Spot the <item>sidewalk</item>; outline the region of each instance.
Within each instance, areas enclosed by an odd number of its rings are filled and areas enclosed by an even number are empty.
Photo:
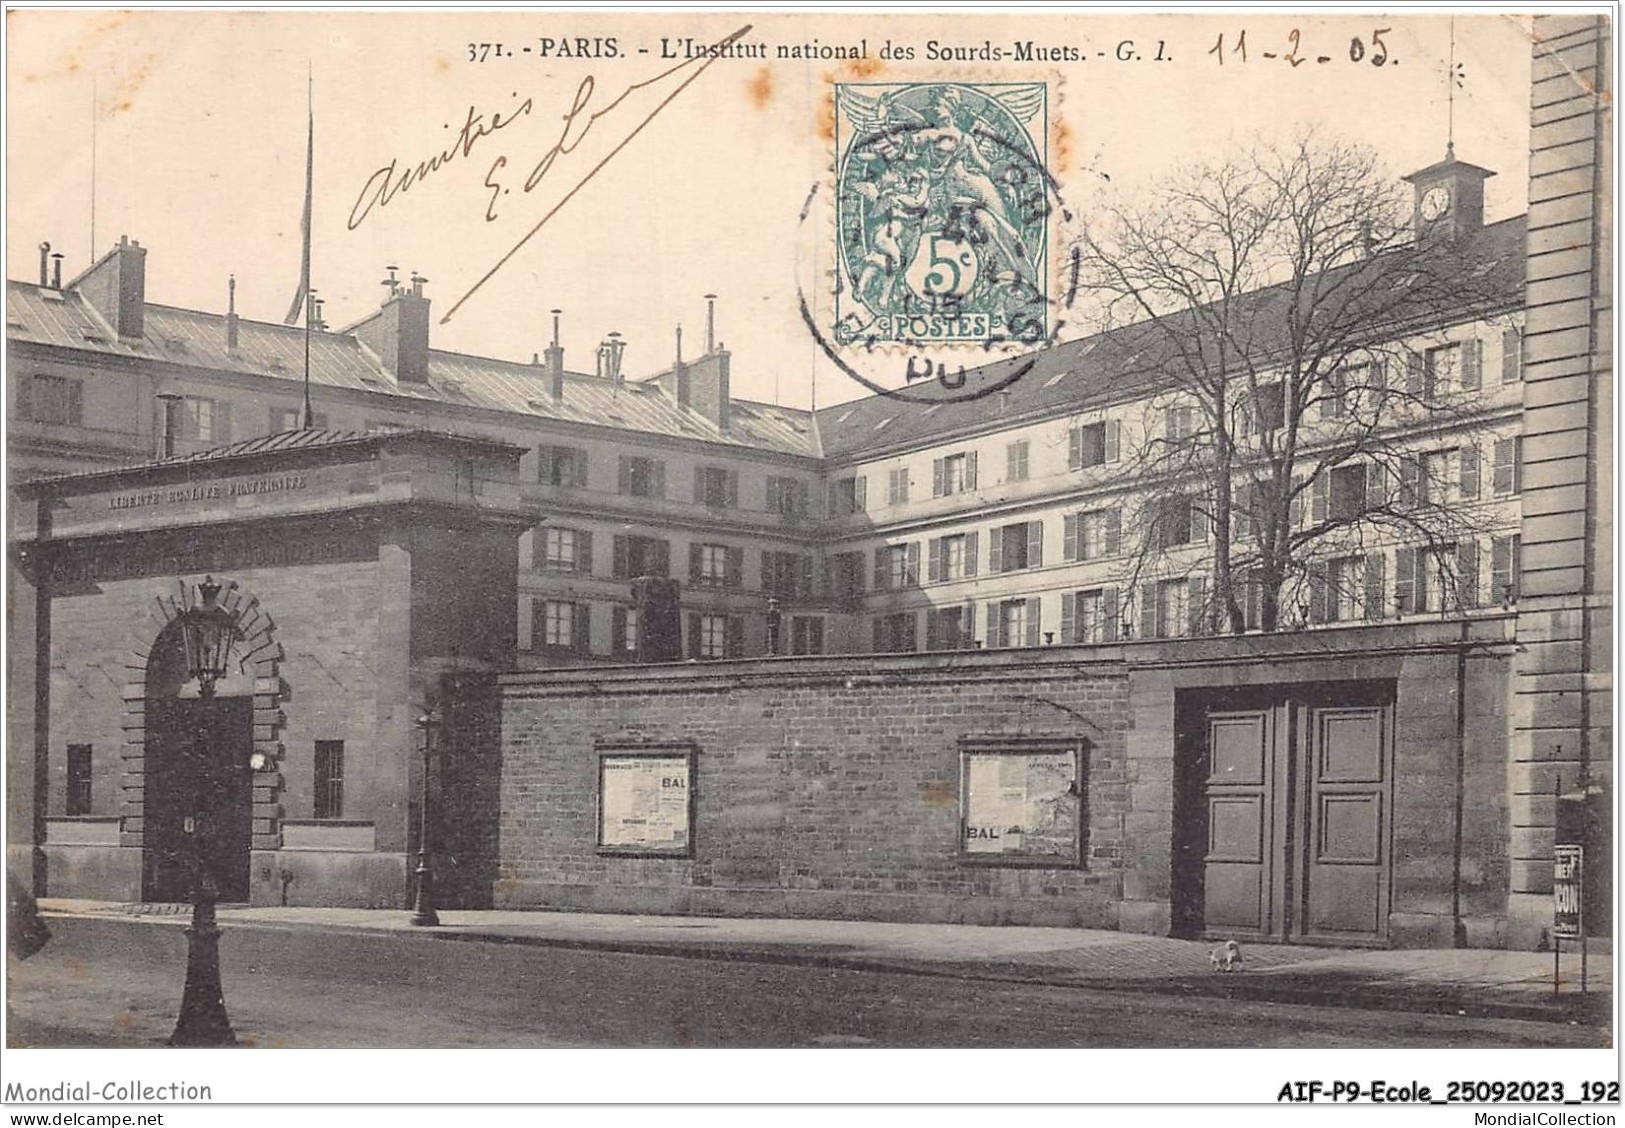
[[[441,911],[439,928],[412,928],[407,911],[336,908],[225,907],[218,911],[221,927],[340,930],[408,934],[430,939],[621,951],[681,957],[814,965],[987,980],[1352,1007],[1605,1024],[1611,1015],[1612,959],[1606,942],[1593,942],[1588,969],[1588,995],[1579,993],[1579,953],[1563,951],[1562,993],[1553,995],[1551,953],[1492,950],[1364,950],[1243,943],[1244,970],[1226,975],[1213,970],[1208,943],[1099,930],[798,919],[674,917],[532,911]],[[111,916],[157,925],[183,926],[189,921],[189,907],[46,899],[39,904],[46,916]]]

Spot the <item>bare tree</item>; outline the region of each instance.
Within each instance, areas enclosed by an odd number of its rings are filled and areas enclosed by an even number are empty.
[[[1419,435],[1463,434],[1481,420],[1482,357],[1475,346],[1446,347],[1450,327],[1490,318],[1507,328],[1518,296],[1506,266],[1489,263],[1474,239],[1417,238],[1408,191],[1366,149],[1306,134],[1283,146],[1256,144],[1222,165],[1197,167],[1170,179],[1136,205],[1105,207],[1081,242],[1082,287],[1092,298],[1120,378],[1145,382],[1144,418],[1124,422],[1123,478],[1138,481],[1133,512],[1123,512],[1131,581],[1158,572],[1159,561],[1191,566],[1192,529],[1203,528],[1211,587],[1192,611],[1226,631],[1275,630],[1302,620],[1308,607],[1286,606],[1288,595],[1309,588],[1311,599],[1337,598],[1336,585],[1358,582],[1362,607],[1384,588],[1380,573],[1356,581],[1317,562],[1382,544],[1408,544],[1435,555],[1482,529],[1475,509],[1442,501],[1442,468],[1419,456]],[[1476,452],[1452,471],[1464,483],[1479,472]]]

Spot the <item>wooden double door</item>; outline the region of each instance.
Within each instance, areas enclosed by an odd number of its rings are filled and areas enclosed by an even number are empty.
[[[1187,712],[1184,742],[1186,798],[1175,817],[1183,815],[1175,879],[1176,916],[1184,916],[1185,932],[1227,938],[1375,945],[1386,942],[1392,860],[1393,724],[1391,696],[1371,688],[1363,691],[1336,690],[1240,700],[1212,699]]]
[[[249,896],[252,799],[250,756],[252,749],[252,697],[148,701],[144,804],[145,845],[143,895],[146,901],[179,902],[192,899],[201,867],[212,877],[219,900],[231,902],[247,901]]]

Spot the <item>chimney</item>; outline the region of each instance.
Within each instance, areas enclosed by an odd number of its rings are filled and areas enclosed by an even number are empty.
[[[624,381],[622,370],[622,358],[626,345],[619,332],[611,331],[598,350],[598,375],[610,378],[617,394]]]
[[[57,290],[60,290],[62,286],[62,266],[65,255],[60,252],[52,253],[52,287]]]
[[[143,337],[145,251],[138,242],[121,235],[119,243],[75,281],[74,287],[115,330],[120,338],[137,339]]]
[[[707,355],[715,351],[716,346],[715,335],[715,305],[717,294],[709,293],[704,296],[707,303],[706,338],[706,347],[705,351]]]
[[[49,284],[48,264],[51,247],[50,242],[42,242],[39,246],[40,255],[39,266],[39,285],[46,288]]]
[[[228,280],[228,309],[226,317],[226,341],[228,350],[233,352],[237,350],[239,342],[239,319],[235,309],[235,291],[236,285],[234,275],[229,275]]]
[[[552,340],[546,351],[546,362],[549,392],[555,403],[562,402],[565,382],[564,353],[560,338],[560,309],[550,310],[553,320],[553,329]]]
[[[422,384],[427,383],[430,313],[430,303],[423,293],[423,285],[429,280],[413,272],[410,288],[403,289],[395,277],[395,267],[389,267],[390,275],[383,283],[390,291],[380,310],[347,330],[377,356],[385,369],[399,383]]]
[[[693,409],[711,420],[720,431],[726,432],[730,425],[730,376],[731,358],[725,345],[715,339],[715,294],[706,294],[706,354],[692,364],[676,366],[676,399],[679,406]]]

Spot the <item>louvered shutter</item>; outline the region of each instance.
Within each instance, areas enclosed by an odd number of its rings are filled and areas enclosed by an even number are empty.
[[[1109,463],[1119,461],[1120,442],[1119,422],[1108,420],[1104,426],[1104,460]]]
[[[889,574],[887,566],[888,549],[883,546],[873,550],[873,587],[877,592],[889,589]]]
[[[695,504],[706,504],[709,500],[706,493],[706,467],[697,465],[694,470],[694,477],[693,500]]]
[[[631,461],[629,457],[624,455],[619,457],[618,468],[618,494],[625,495],[630,494],[631,468]]]
[[[1415,396],[1422,396],[1424,389],[1424,377],[1425,361],[1421,354],[1414,352],[1409,352],[1406,356],[1406,393]]]
[[[854,479],[854,512],[863,512],[867,510],[866,495],[866,477],[858,474]]]
[[[579,531],[576,535],[576,552],[575,567],[577,572],[583,575],[591,575],[593,568],[593,548],[592,533],[588,531]]]
[[[653,465],[653,481],[652,496],[657,499],[664,499],[666,495],[665,473],[667,464],[662,460],[654,460]]]
[[[1331,600],[1329,566],[1325,563],[1311,564],[1309,571],[1309,622],[1314,623],[1324,623],[1330,621]]]
[[[1463,390],[1475,390],[1480,388],[1482,383],[1482,342],[1475,338],[1461,343],[1460,370],[1461,386]]]
[[[583,602],[573,603],[572,622],[572,648],[579,655],[586,656],[590,651],[590,636],[591,604]]]
[[[992,649],[1001,648],[1004,644],[1003,636],[1002,609],[1000,604],[996,602],[990,602],[986,608],[986,632],[987,648]]]
[[[729,616],[726,621],[726,653],[729,658],[739,658],[744,656],[744,622],[741,616]]]
[[[1121,533],[1121,512],[1120,508],[1115,507],[1105,511],[1104,554],[1108,556],[1114,556],[1120,551]]]
[[[626,622],[627,608],[620,605],[613,605],[611,609],[612,633],[610,650],[611,656],[619,656],[628,653],[625,643],[626,637]]]
[[[1003,548],[1004,532],[1003,528],[994,528],[990,533],[989,565],[988,569],[990,574],[997,574],[1003,571]]]
[[[973,531],[965,534],[964,551],[965,573],[966,577],[973,577],[977,574],[978,558],[979,532]]]
[[[1493,492],[1497,495],[1505,495],[1514,492],[1514,481],[1515,443],[1512,438],[1495,440],[1494,449],[1492,479]]]
[[[1417,505],[1420,497],[1419,488],[1421,472],[1421,464],[1417,457],[1405,456],[1400,461],[1400,478],[1398,502],[1403,507],[1413,507]]]
[[[1076,615],[1076,593],[1068,591],[1062,593],[1061,602],[1061,617],[1060,640],[1063,645],[1071,645],[1077,641]]]
[[[738,588],[743,586],[743,575],[744,549],[739,547],[731,547],[726,550],[726,567],[725,582],[728,587]]]
[[[1513,383],[1522,379],[1522,335],[1516,327],[1509,327],[1502,332],[1502,371],[1501,378],[1503,383]]]
[[[689,546],[689,579],[692,584],[698,584],[702,577],[702,562],[703,552],[701,544],[697,542],[691,542]]]
[[[1043,524],[1041,520],[1034,520],[1027,523],[1027,567],[1032,568],[1042,567],[1043,562]]]
[[[902,620],[903,627],[901,645],[900,649],[906,652],[914,652],[918,650],[918,641],[917,612],[908,612]]]
[[[1069,469],[1077,470],[1082,468],[1082,429],[1075,427],[1069,430]]]
[[[1076,514],[1068,514],[1063,517],[1063,558],[1067,561],[1075,561],[1081,558],[1080,552],[1079,533],[1080,516]]]
[[[946,494],[946,481],[945,458],[933,458],[933,497],[940,497]]]
[[[1384,507],[1388,501],[1388,476],[1385,468],[1381,463],[1373,462],[1367,465],[1366,493],[1365,504],[1367,509]]]
[[[1041,642],[1041,614],[1042,600],[1037,597],[1030,597],[1025,600],[1026,618],[1026,634],[1025,645],[1029,647],[1038,647]]]
[[[1141,586],[1141,638],[1152,639],[1162,637],[1156,584],[1149,583]]]
[[[629,551],[628,538],[623,535],[613,535],[612,542],[612,578],[623,579],[629,578]]]
[[[940,582],[944,575],[944,562],[943,558],[945,543],[943,538],[933,538],[928,541],[927,556],[927,578],[929,582]]]
[[[570,460],[570,485],[575,487],[584,488],[588,483],[588,452],[583,449],[572,449]]]
[[[1460,492],[1465,499],[1477,499],[1480,495],[1480,464],[1479,451],[1477,445],[1469,444],[1459,448],[1458,452]]]
[[[1188,629],[1190,636],[1200,636],[1208,634],[1207,625],[1207,592],[1206,577],[1198,575],[1190,576],[1187,582],[1189,624]]]
[[[1327,520],[1329,508],[1331,477],[1330,470],[1317,474],[1312,483],[1311,523],[1318,524]]]
[[[1492,538],[1492,590],[1490,594],[1491,601],[1509,605],[1518,598],[1518,564],[1517,557],[1521,538],[1515,535]]]
[[[962,632],[959,644],[960,648],[971,648],[974,644],[975,637],[976,605],[974,601],[968,601],[963,604],[961,620],[961,628]]]
[[[907,544],[906,582],[908,586],[915,587],[919,586],[920,578],[920,545],[918,541]]]
[[[1402,547],[1396,550],[1395,603],[1396,611],[1400,614],[1407,614],[1416,610],[1416,573],[1418,562],[1417,549]]]
[[[967,454],[965,462],[965,487],[967,491],[977,489],[978,475],[978,452],[972,451]]]
[[[726,474],[726,490],[725,503],[728,508],[738,508],[738,496],[739,476],[737,471],[729,470]]]
[[[1294,476],[1291,485],[1291,492],[1288,504],[1288,524],[1290,528],[1296,528],[1301,525],[1303,517],[1303,499],[1301,487],[1302,483],[1302,476]]]
[[[1369,553],[1364,558],[1364,617],[1370,621],[1379,621],[1385,617],[1386,586],[1385,581],[1385,557],[1380,553]]]
[[[687,614],[688,644],[688,654],[690,658],[701,658],[701,615],[695,611]]]
[[[1465,540],[1457,544],[1457,594],[1458,606],[1463,609],[1477,608],[1480,604],[1479,583],[1479,544],[1473,540]]]
[[[1103,637],[1104,641],[1116,641],[1118,636],[1118,594],[1115,586],[1102,589],[1100,601]]]

